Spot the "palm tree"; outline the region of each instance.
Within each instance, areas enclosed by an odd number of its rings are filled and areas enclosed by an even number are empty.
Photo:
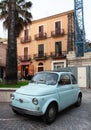
[[[21,31],[23,30],[24,26],[26,26],[31,23],[32,16],[30,11],[29,13],[29,9],[31,9],[32,5],[33,4],[29,1],[26,2],[26,0],[15,0],[16,2],[16,36],[18,37]],[[9,16],[8,9],[8,2],[13,0],[1,0],[0,5],[0,20],[4,21],[3,22],[3,27],[6,29],[8,29],[8,20]]]
[[[15,27],[16,23],[16,13],[15,15],[16,8],[16,4],[15,0],[12,0],[8,2],[8,18],[9,16],[8,23],[8,46],[6,60],[6,83],[9,84],[13,83],[17,83],[17,55],[16,51],[17,53],[16,38],[16,31]]]
[[[31,9],[32,3],[30,2],[25,2],[25,0],[2,0],[0,3],[0,20],[3,20],[3,25],[7,30],[8,28],[8,46],[6,60],[6,83],[8,84],[12,84],[17,83],[17,51],[16,36],[17,38],[22,30],[23,30],[24,26],[26,26],[31,23],[31,20],[32,16],[30,12],[29,11],[30,7]]]

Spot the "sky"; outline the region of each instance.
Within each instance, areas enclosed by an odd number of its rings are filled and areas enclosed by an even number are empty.
[[[74,9],[74,0],[30,0],[32,3],[33,4],[31,10],[30,10],[32,14],[33,18],[33,20],[39,19],[42,18],[56,14],[60,13]],[[84,17],[84,23],[85,27],[86,39],[90,40],[91,42],[91,16],[90,12],[91,4],[91,0],[83,0]],[[7,33],[6,32],[3,28],[2,26],[3,26],[1,22],[0,23],[0,37],[7,37]]]

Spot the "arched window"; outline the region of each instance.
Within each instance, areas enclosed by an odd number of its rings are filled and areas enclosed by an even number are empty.
[[[39,66],[43,66],[43,63],[40,62],[38,65]]]
[[[38,65],[38,72],[41,71],[45,70],[44,69],[43,64],[41,61]]]

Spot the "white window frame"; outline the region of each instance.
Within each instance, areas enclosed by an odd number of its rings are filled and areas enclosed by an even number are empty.
[[[51,66],[52,70],[54,70],[54,64],[57,63],[62,63],[63,64],[64,62],[64,67],[66,67],[66,60],[60,60],[62,61],[56,60],[58,61],[52,61]]]

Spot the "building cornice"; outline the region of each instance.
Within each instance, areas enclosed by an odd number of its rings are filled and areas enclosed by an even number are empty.
[[[69,10],[71,11],[68,11],[61,13],[53,15],[39,19],[32,21],[32,23],[36,23],[44,21],[50,19],[58,18],[59,17],[67,15],[71,13],[74,13],[74,10]]]

